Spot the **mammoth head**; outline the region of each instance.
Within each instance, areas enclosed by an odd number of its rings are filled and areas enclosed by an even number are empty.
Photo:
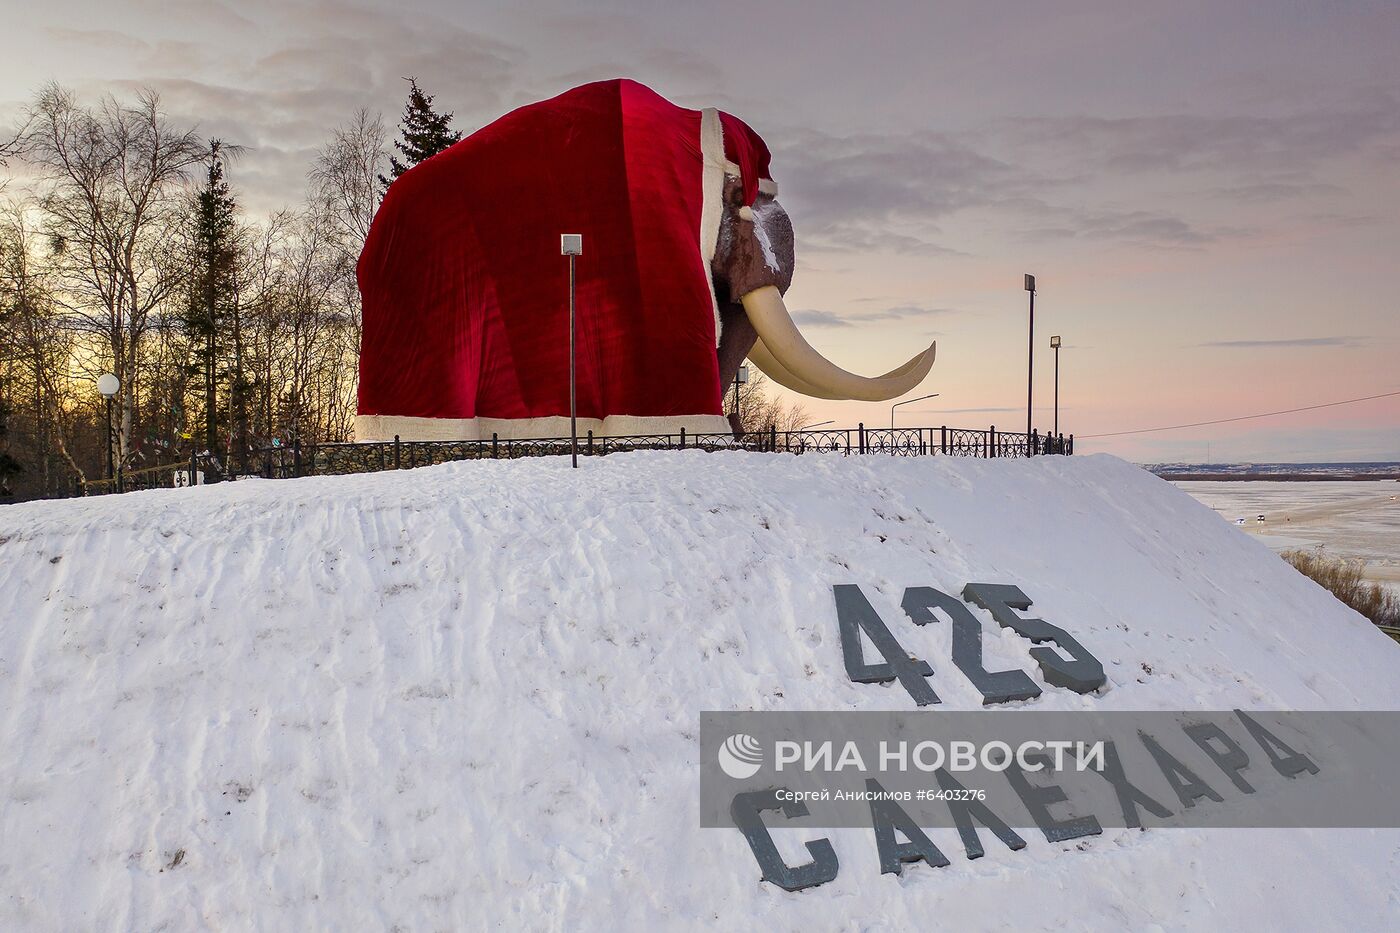
[[[795,264],[794,234],[791,220],[774,195],[759,189],[751,206],[744,206],[743,186],[735,175],[725,175],[724,210],[711,271],[721,316],[721,332],[718,352],[721,386],[733,380],[738,367],[745,357],[774,382],[805,395],[821,399],[877,401],[891,400],[915,388],[927,375],[935,360],[936,342],[904,364],[879,377],[861,377],[836,366],[811,347],[797,329],[782,300],[791,283]]]

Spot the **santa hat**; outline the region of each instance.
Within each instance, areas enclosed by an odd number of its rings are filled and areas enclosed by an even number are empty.
[[[743,121],[727,113],[717,112],[722,128],[726,173],[741,179],[742,203],[740,214],[746,219],[752,220],[752,207],[760,191],[771,196],[777,196],[777,187],[769,175],[770,152],[761,138]]]

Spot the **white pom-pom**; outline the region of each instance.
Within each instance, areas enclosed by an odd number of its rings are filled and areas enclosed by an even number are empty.
[[[738,214],[741,219],[752,222],[754,219],[754,213],[752,207],[745,205],[739,209]]]

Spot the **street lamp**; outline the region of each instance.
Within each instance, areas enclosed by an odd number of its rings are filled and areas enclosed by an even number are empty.
[[[575,353],[575,307],[576,259],[582,252],[582,234],[561,234],[561,255],[568,256],[569,268],[569,378],[572,468],[578,468],[578,450],[577,431]]]
[[[927,395],[894,403],[891,407],[891,430],[895,425],[895,408],[915,402],[938,397],[939,393],[934,393]]]
[[[749,381],[749,369],[747,365],[740,365],[736,370],[734,386],[734,413],[737,417],[740,413],[740,385],[746,385]]]
[[[834,420],[830,420],[826,421],[820,422],[812,424],[804,425],[798,430],[805,430],[811,428],[815,428],[833,424]]]
[[[1024,288],[1029,294],[1029,326],[1028,349],[1028,390],[1026,438],[1028,451],[1030,448],[1032,430],[1033,376],[1034,318],[1034,301],[1036,290],[1036,283],[1035,276],[1031,274],[1024,274]]]
[[[112,400],[120,388],[120,380],[113,373],[104,373],[97,379],[97,389],[105,400],[107,426],[108,468],[108,479],[112,480],[115,474],[114,470]]]
[[[1055,351],[1054,380],[1054,418],[1053,423],[1052,436],[1058,437],[1058,387],[1059,365],[1058,361],[1061,344],[1061,338],[1058,334],[1050,338],[1050,347]]]

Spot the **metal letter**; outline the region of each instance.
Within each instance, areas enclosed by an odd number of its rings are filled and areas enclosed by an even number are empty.
[[[857,586],[853,584],[833,586],[843,657],[848,675],[852,681],[860,683],[883,683],[898,679],[920,707],[942,702],[925,679],[934,673],[928,662],[914,659],[899,643]],[[864,660],[860,637],[861,630],[865,632],[874,646],[885,659],[883,663],[870,664]]]
[[[1193,808],[1196,800],[1202,797],[1207,797],[1219,803],[1224,799],[1184,764],[1169,753],[1149,735],[1139,731],[1140,738],[1149,751],[1184,807]]]
[[[804,843],[814,860],[796,868],[785,864],[761,818],[761,811],[781,810],[788,819],[809,815],[808,807],[800,801],[779,799],[778,794],[787,788],[736,794],[730,808],[732,820],[744,835],[762,871],[762,878],[790,892],[826,883],[834,879],[839,871],[839,862],[830,841],[824,838]]]
[[[963,599],[989,610],[1001,626],[1009,628],[1037,644],[1048,641],[1056,645],[1068,658],[1048,646],[1032,648],[1029,653],[1037,662],[1046,681],[1053,685],[1067,688],[1082,694],[1093,692],[1106,682],[1106,676],[1101,663],[1075,639],[1059,627],[1038,618],[1022,618],[1015,610],[1027,610],[1033,603],[1018,587],[1011,585],[970,583],[964,588]]]
[[[1104,741],[1104,768],[1098,772],[1113,786],[1124,818],[1124,825],[1129,828],[1142,829],[1142,823],[1138,813],[1137,804],[1141,804],[1154,815],[1160,818],[1171,817],[1172,812],[1129,781],[1123,768],[1114,743],[1110,741]]]
[[[1257,721],[1240,710],[1234,710],[1236,714],[1256,741],[1265,752],[1276,771],[1280,774],[1291,779],[1301,772],[1306,771],[1310,774],[1317,774],[1320,768],[1304,755],[1295,751]],[[1285,753],[1282,755],[1275,754],[1275,749]]]
[[[1242,793],[1251,794],[1256,791],[1239,773],[1249,765],[1249,758],[1240,745],[1228,736],[1221,727],[1213,723],[1199,723],[1182,726],[1185,732]],[[1212,738],[1224,746],[1223,750],[1211,744]]]
[[[951,863],[900,805],[892,800],[877,800],[872,796],[869,804],[882,873],[902,874],[904,864],[923,860],[935,867],[946,867]],[[872,795],[885,793],[885,789],[875,779],[867,779],[866,788]],[[896,829],[910,841],[898,844],[895,833]]]
[[[1026,847],[1025,841],[983,803],[974,799],[949,799],[947,802],[969,860],[980,858],[985,854],[974,823],[974,819],[987,827],[1013,851]],[[940,769],[935,773],[939,784],[944,791],[962,792],[967,789],[944,769]]]
[[[1050,806],[1067,801],[1067,796],[1057,784],[1038,786],[1031,783],[1019,763],[1013,761],[1004,774],[1029,812],[1033,820],[1048,842],[1054,843],[1102,833],[1102,827],[1092,814],[1085,817],[1072,817],[1066,820],[1056,820],[1050,813]],[[1033,763],[1038,761],[1044,766],[1049,760],[1046,755],[1029,756]]]
[[[989,672],[983,667],[982,624],[960,600],[935,588],[926,586],[906,588],[901,606],[914,623],[924,625],[937,620],[932,609],[943,609],[952,621],[952,659],[956,667],[969,679],[982,695],[984,705],[1031,699],[1040,696],[1042,692],[1029,675],[1018,669]]]

